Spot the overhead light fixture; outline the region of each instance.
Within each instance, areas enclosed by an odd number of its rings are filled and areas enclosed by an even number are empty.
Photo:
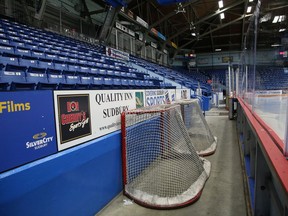
[[[287,29],[283,28],[278,30],[280,31],[278,32],[283,32]]]
[[[223,51],[221,50],[223,49],[218,49],[220,48],[214,50],[217,52]]]
[[[263,17],[260,18],[260,23],[266,22],[270,20],[272,18],[272,14],[270,13],[265,14]]]
[[[245,12],[250,13],[252,10],[252,6],[248,6],[247,9],[247,11]]]
[[[194,32],[191,33],[192,36],[196,36],[196,33]]]
[[[225,17],[224,13],[221,13],[220,16],[221,19],[224,19]]]
[[[271,47],[278,47],[282,45],[279,44],[272,44]]]
[[[253,0],[249,0],[249,2],[253,2]]]
[[[277,23],[279,19],[279,16],[275,16],[272,22],[273,23]]]
[[[286,15],[281,15],[279,16],[275,16],[272,22],[273,23],[282,22],[286,20]]]
[[[280,22],[285,21],[286,17],[285,15],[281,15],[279,18],[278,22]]]
[[[223,8],[224,5],[222,0],[220,0],[219,2],[218,0],[218,5],[220,9]]]
[[[181,13],[186,13],[186,11],[184,7],[183,7],[181,3],[179,3],[176,10],[175,9],[176,14]]]

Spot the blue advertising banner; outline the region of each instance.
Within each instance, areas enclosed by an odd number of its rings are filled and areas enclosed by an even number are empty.
[[[52,91],[29,91],[25,92],[0,92],[0,135],[1,139],[0,148],[0,173],[2,172],[57,152],[57,141],[55,133],[55,123]]]

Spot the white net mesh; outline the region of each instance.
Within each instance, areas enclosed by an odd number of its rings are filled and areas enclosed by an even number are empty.
[[[207,123],[203,115],[197,100],[196,99],[192,100],[190,99],[186,99],[188,100],[183,100],[177,101],[177,104],[180,104],[181,108],[182,117],[185,125],[187,129],[192,142],[198,154],[202,156],[209,155],[213,154],[215,152],[217,144],[217,138],[213,136]]]
[[[198,199],[210,172],[210,162],[198,156],[190,139],[182,119],[179,105],[161,105],[127,112],[122,114],[122,124],[126,124],[122,127],[123,145],[123,154],[124,192],[136,202],[148,207],[159,208],[173,208],[183,206],[189,204]]]

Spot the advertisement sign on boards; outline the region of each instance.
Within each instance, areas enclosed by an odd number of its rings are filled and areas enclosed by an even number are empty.
[[[1,126],[0,135],[1,139],[0,152],[0,173],[7,170],[17,167],[32,161],[39,159],[57,152],[54,118],[53,101],[53,96],[51,91],[29,91],[25,92],[1,92],[0,107],[0,118]]]
[[[145,90],[105,90],[83,91],[77,90],[79,91],[54,91],[55,111],[58,145],[58,149],[63,150],[80,144],[118,130],[121,128],[121,113],[124,111],[133,109],[144,106],[144,100]]]
[[[59,126],[60,142],[62,144],[83,137],[88,136],[92,134],[90,112],[90,107],[89,94],[74,94],[70,95],[57,95],[58,107]]]
[[[145,106],[152,106],[162,104],[169,104],[174,102],[176,98],[176,94],[175,89],[155,89],[153,90],[146,90],[145,93]]]
[[[105,91],[94,91],[90,94],[92,99],[91,101],[91,105],[92,121],[95,122],[93,129],[93,136],[96,137],[102,136],[108,133],[110,133],[120,129],[121,127],[121,112],[137,108],[136,107],[136,90],[107,90]]]
[[[186,88],[188,89],[176,89],[176,100],[186,99],[190,99],[190,89]]]

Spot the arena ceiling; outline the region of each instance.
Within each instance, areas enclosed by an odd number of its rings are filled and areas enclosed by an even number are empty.
[[[242,50],[244,47],[244,38],[248,28],[250,21],[249,19],[256,7],[256,1],[249,2],[249,0],[223,0],[223,7],[219,9],[218,0],[193,0],[175,4],[161,5],[155,0],[133,0],[128,3],[128,9],[149,23],[149,29],[155,28],[170,40],[177,44],[179,51],[190,51],[194,50],[196,53],[213,52],[217,50],[228,51]],[[279,43],[283,34],[287,33],[288,26],[287,23],[287,17],[283,22],[272,23],[274,16],[288,15],[288,7],[287,0],[263,0],[261,3],[261,9],[259,29],[258,46],[261,48],[271,48],[271,44]],[[248,6],[251,6],[251,12],[247,12]],[[221,19],[220,14],[224,13],[225,18]],[[280,29],[286,29],[286,31],[279,32]]]
[[[139,25],[120,13],[117,20],[130,29],[136,31],[140,31],[153,37],[150,32],[153,27],[167,38],[166,42],[162,41],[158,38],[158,44],[161,49],[173,49],[170,45],[170,41],[174,42],[178,47],[175,53],[188,52],[202,53],[213,52],[221,49],[221,51],[237,51],[242,50],[245,46],[244,39],[253,13],[256,8],[257,0],[223,0],[223,7],[219,8],[219,0],[174,0],[117,0],[117,2],[124,2],[126,5],[126,11],[132,11],[135,16],[139,16],[149,24],[149,29],[142,29]],[[261,0],[260,14],[259,18],[258,47],[261,49],[270,49],[272,45],[281,43],[281,38],[285,37],[288,38],[288,17],[286,17],[280,22],[273,23],[276,16],[288,16],[288,0]],[[74,3],[79,2],[83,4],[84,8],[80,15],[95,17],[99,17],[104,18],[103,14],[108,13],[110,9],[109,2],[116,2],[116,0],[66,0]],[[165,1],[175,2],[170,4],[158,4]],[[224,19],[221,19],[221,14],[224,14]],[[251,7],[251,12],[246,11]]]

